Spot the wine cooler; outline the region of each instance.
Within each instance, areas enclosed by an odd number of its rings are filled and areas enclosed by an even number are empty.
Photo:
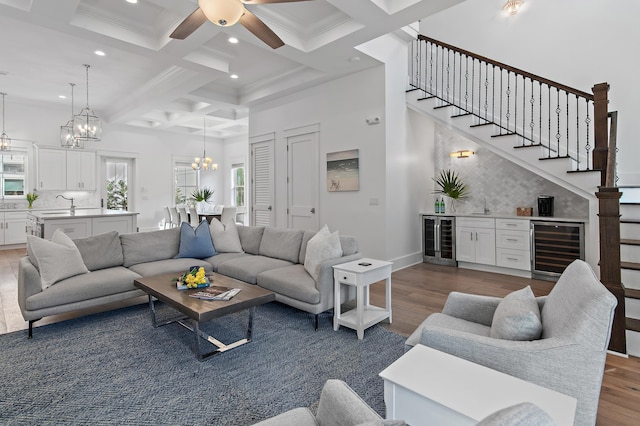
[[[555,281],[569,264],[576,259],[584,260],[584,223],[557,222],[553,221],[531,221],[532,267],[532,277],[535,278]]]
[[[443,265],[449,265],[456,266],[455,239],[455,217],[451,216],[427,215],[422,215],[422,222],[423,261]]]

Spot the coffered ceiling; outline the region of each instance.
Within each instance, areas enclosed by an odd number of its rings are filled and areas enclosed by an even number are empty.
[[[75,108],[77,113],[86,103],[85,64],[89,64],[89,103],[102,119],[109,123],[188,134],[201,134],[204,116],[207,121],[207,135],[223,139],[247,133],[249,107],[301,89],[376,65],[377,61],[358,50],[358,46],[388,33],[404,34],[402,28],[422,18],[458,3],[463,0],[317,0],[278,4],[250,5],[246,7],[264,22],[286,43],[276,51],[268,47],[239,24],[224,29],[208,21],[185,40],[172,40],[169,35],[181,21],[198,7],[197,0],[139,0],[135,5],[123,0],[0,0],[0,91],[7,92],[7,103],[16,100],[27,103],[48,104],[71,110],[69,82],[76,83]],[[227,40],[232,36],[240,40],[236,45]],[[96,56],[95,50],[102,50],[106,56]]]

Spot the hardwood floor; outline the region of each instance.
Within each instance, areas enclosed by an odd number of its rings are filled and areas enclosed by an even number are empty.
[[[458,291],[500,297],[529,284],[536,295],[546,295],[551,289],[554,283],[503,275],[427,264],[423,263],[392,273],[392,293],[393,323],[382,325],[395,332],[407,336],[431,313],[440,312],[450,291]],[[604,375],[599,406],[597,425],[636,425],[640,423],[640,358],[625,358],[608,354]],[[17,302],[18,259],[26,254],[24,249],[0,251],[0,333],[4,333],[27,328],[27,324],[22,319]],[[384,283],[377,283],[371,286],[371,303],[384,304]],[[46,318],[36,325],[67,319],[70,315]],[[145,297],[135,301],[141,303],[146,302]]]

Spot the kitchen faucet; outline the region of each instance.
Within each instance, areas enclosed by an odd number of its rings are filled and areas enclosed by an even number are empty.
[[[76,213],[75,212],[76,207],[74,204],[74,199],[73,197],[69,198],[66,197],[60,194],[56,196],[56,198],[60,198],[60,197],[66,200],[71,201],[70,211],[72,215]]]

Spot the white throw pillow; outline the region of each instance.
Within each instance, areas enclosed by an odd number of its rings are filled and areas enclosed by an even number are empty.
[[[219,253],[224,252],[243,252],[238,232],[235,222],[229,221],[224,224],[213,217],[209,226],[212,239],[215,251]]]
[[[58,228],[53,235],[51,241],[28,235],[27,240],[28,253],[32,263],[37,263],[37,267],[40,273],[42,288],[44,290],[59,281],[77,275],[89,272],[84,263],[78,249],[70,238]]]
[[[304,265],[305,270],[317,281],[318,279],[321,265],[324,261],[341,257],[343,254],[338,232],[330,233],[326,224],[322,229],[315,234],[308,242]]]

